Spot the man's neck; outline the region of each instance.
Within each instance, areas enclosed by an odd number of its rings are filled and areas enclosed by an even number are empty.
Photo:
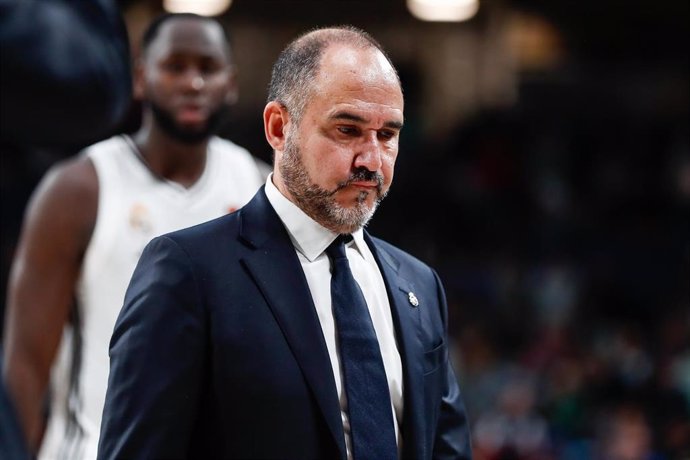
[[[144,126],[132,136],[139,153],[149,169],[156,175],[179,184],[187,188],[193,185],[201,176],[205,168],[209,139],[193,144],[182,143],[153,126],[149,127]]]

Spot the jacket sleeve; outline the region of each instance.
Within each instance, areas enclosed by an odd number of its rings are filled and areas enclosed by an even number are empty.
[[[119,459],[186,458],[201,396],[200,392],[205,368],[205,317],[200,292],[187,254],[172,239],[160,237],[153,240],[145,249],[135,270],[126,295],[123,308],[116,323],[110,346],[110,372],[102,423],[98,459]]]
[[[441,402],[433,446],[432,459],[455,459],[470,460],[472,456],[469,425],[458,382],[448,357],[443,365],[443,392],[441,396]],[[447,303],[444,290],[438,275],[434,272],[442,311],[441,311],[447,343],[447,326],[448,322],[447,311]]]

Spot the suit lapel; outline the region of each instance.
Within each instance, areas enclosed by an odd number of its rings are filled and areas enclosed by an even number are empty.
[[[346,458],[346,451],[339,403],[330,360],[320,324],[306,280],[293,245],[284,226],[268,201],[263,188],[246,207],[241,210],[240,237],[256,250],[242,260],[266,299],[282,331],[323,414],[330,431],[340,451],[342,460]]]
[[[409,458],[420,459],[427,458],[424,424],[424,397],[423,372],[421,354],[423,352],[419,335],[419,308],[412,306],[409,299],[409,293],[414,291],[414,284],[399,275],[399,263],[387,252],[375,243],[366,231],[365,240],[372,251],[383,276],[388,294],[397,335],[397,340],[404,371],[404,418],[402,427],[403,437],[403,458]]]

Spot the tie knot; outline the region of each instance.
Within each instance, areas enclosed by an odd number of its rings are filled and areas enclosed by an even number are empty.
[[[352,239],[352,236],[349,234],[341,234],[329,245],[325,252],[333,260],[346,258],[345,249],[345,244],[349,243]]]

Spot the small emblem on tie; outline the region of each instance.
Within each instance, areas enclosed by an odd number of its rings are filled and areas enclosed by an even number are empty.
[[[410,303],[413,307],[417,307],[419,304],[419,302],[416,296],[413,292],[409,292],[408,295],[408,299]]]

